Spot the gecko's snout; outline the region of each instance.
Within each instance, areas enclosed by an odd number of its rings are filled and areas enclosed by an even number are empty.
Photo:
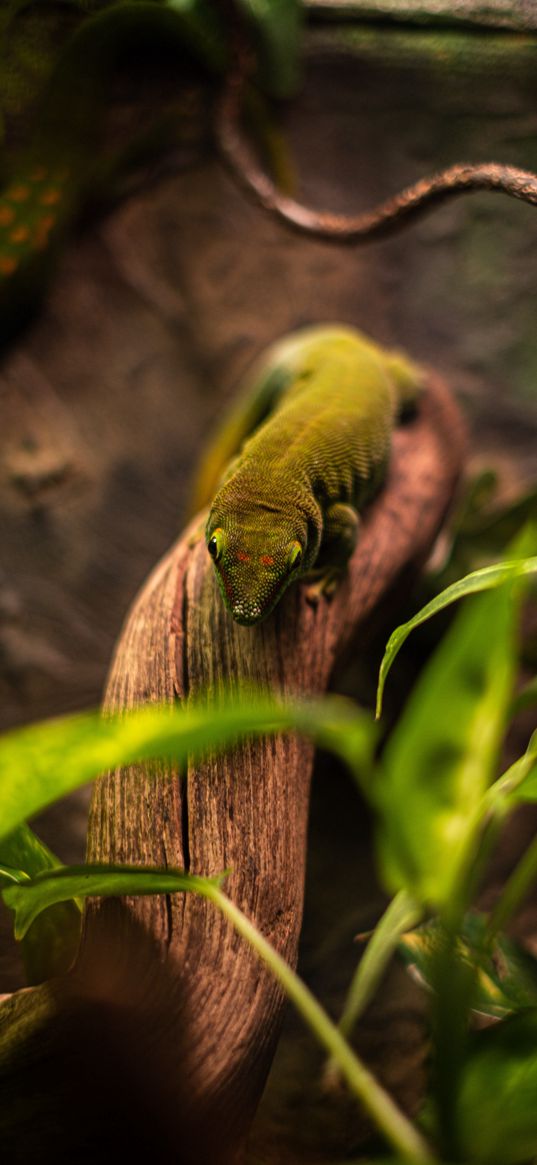
[[[231,610],[232,615],[235,621],[244,626],[250,626],[260,621],[264,614],[262,609],[258,604],[244,605],[243,602],[239,601],[232,605]]]
[[[256,504],[251,514],[238,513],[223,514],[213,507],[206,530],[207,550],[214,564],[217,581],[226,607],[234,620],[242,626],[251,626],[263,621],[272,611],[293,577],[297,577],[303,556],[303,544],[296,538],[294,520],[275,522],[274,509]]]

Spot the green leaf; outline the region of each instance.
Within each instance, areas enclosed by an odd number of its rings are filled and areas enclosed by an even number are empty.
[[[334,750],[355,770],[369,763],[374,737],[372,721],[345,700],[334,698],[318,703],[283,705],[279,700],[250,694],[225,702],[201,703],[185,708],[162,708],[147,706],[123,716],[105,717],[96,712],[73,715],[15,730],[0,738],[0,838],[50,803],[107,770],[156,757],[171,757],[179,765],[212,750],[223,750],[237,744],[241,737],[296,730],[312,737],[322,746]]]
[[[189,757],[234,746],[242,736],[297,729],[313,737],[319,744],[336,752],[357,773],[370,766],[375,730],[372,721],[345,701],[331,698],[319,704],[282,705],[279,701],[244,693],[241,702],[202,704],[187,709],[146,707],[120,717],[101,717],[97,712],[71,716],[21,729],[0,738],[0,862],[32,875],[57,865],[57,860],[26,826],[19,823],[65,793],[111,768],[157,757],[173,757],[178,766],[184,765]],[[38,918],[24,939],[23,952],[28,981],[34,984],[68,969],[76,953],[81,919],[76,903],[60,899]]]
[[[524,900],[537,879],[537,836],[530,844],[508,879],[497,902],[490,916],[488,930],[491,937],[503,928],[511,916],[515,914],[522,901]]]
[[[519,605],[519,587],[512,583],[472,599],[462,608],[419,680],[388,743],[383,760],[383,776],[375,786],[381,817],[381,848],[387,885],[393,890],[404,888],[421,903],[463,911],[473,847],[485,810],[482,798],[494,775],[512,693],[516,650],[516,630]]]
[[[298,0],[236,0],[237,5],[241,10],[252,31],[257,50],[258,62],[258,78],[260,86],[269,94],[276,97],[290,97],[295,91],[298,84],[298,61],[302,23],[302,3]]]
[[[52,852],[27,825],[23,824],[9,834],[0,838],[0,863],[14,867],[18,867],[28,875],[33,875],[43,870],[55,868],[61,864]]]
[[[512,711],[513,716],[524,710],[537,704],[537,676],[534,676],[520,691],[515,697],[513,702]]]
[[[23,939],[22,952],[27,984],[35,984],[65,973],[73,963],[78,946],[81,921],[80,907],[74,900],[53,906],[39,917]],[[16,867],[23,879],[43,871],[53,869],[60,865],[58,859],[27,825],[23,824],[11,833],[0,839],[0,885],[2,867]]]
[[[517,804],[537,800],[537,729],[531,737],[526,751],[491,787],[487,795],[487,805],[498,815],[503,816],[507,810]]]
[[[212,69],[217,72],[222,72],[228,61],[229,54],[225,41],[225,24],[218,6],[209,0],[165,0],[164,9],[176,15],[179,28],[184,36],[186,44]],[[157,25],[160,18],[157,11],[156,19]],[[148,8],[148,4],[144,4],[144,9]]]
[[[537,961],[517,944],[504,936],[498,936],[489,947],[488,941],[488,917],[484,914],[472,912],[465,916],[461,930],[456,942],[456,955],[461,962],[476,968],[477,972],[472,999],[472,1010],[497,1018],[537,1006]],[[442,941],[442,929],[437,922],[431,922],[402,936],[398,949],[408,967],[425,986],[431,988],[435,975],[435,964]]]
[[[85,865],[59,868],[38,874],[34,878],[17,882],[3,889],[2,893],[5,904],[15,913],[15,937],[21,940],[40,913],[50,907],[74,898],[85,898],[89,896],[111,896],[165,894],[186,891],[206,894],[208,886],[219,886],[224,876],[206,878],[190,875],[181,870],[112,865]]]
[[[386,678],[399,651],[412,630],[431,618],[437,613],[463,597],[500,587],[513,578],[537,573],[537,556],[523,559],[509,561],[485,567],[475,571],[446,588],[407,622],[396,628],[388,641],[380,669],[377,693],[377,718],[381,716],[383,695]]]
[[[532,736],[525,754],[517,763],[517,781],[512,780],[512,788],[508,799],[514,803],[533,801],[537,800],[537,729]]]
[[[537,1009],[532,1009],[478,1033],[474,1037],[461,1079],[456,1113],[459,1135],[464,1154],[473,1162],[489,1165],[515,1165],[535,1159],[537,1151]]]
[[[6,887],[12,886],[12,884],[18,885],[30,880],[29,876],[22,870],[14,868],[2,863],[0,866],[0,892]]]
[[[422,913],[421,909],[403,889],[392,900],[373,931],[359,964],[345,1003],[344,1009],[338,1026],[344,1035],[348,1036],[373,996],[403,933],[418,922]]]

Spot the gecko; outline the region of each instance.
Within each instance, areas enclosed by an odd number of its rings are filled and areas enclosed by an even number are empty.
[[[309,594],[314,601],[333,592],[358,541],[361,512],[382,485],[388,465],[392,432],[398,416],[416,402],[424,381],[424,371],[399,351],[387,351],[350,326],[327,325],[305,328],[275,343],[258,361],[247,380],[247,408],[242,403],[231,416],[220,444],[219,457],[239,432],[241,409],[251,424],[256,410],[269,415],[245,441],[226,471],[211,504],[205,537],[224,604],[237,623],[248,626],[262,622],[274,609],[291,583],[299,579],[316,580]],[[201,473],[206,477],[211,474],[210,457]]]

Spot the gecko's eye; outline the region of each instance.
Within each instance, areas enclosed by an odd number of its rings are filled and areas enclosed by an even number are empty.
[[[222,553],[224,542],[224,531],[218,527],[213,533],[207,544],[208,551],[214,562],[219,560]]]
[[[297,541],[291,544],[288,555],[288,568],[290,571],[298,568],[302,560],[302,548],[299,542]]]

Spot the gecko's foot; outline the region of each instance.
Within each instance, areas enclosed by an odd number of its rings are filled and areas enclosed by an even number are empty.
[[[322,597],[330,601],[335,594],[342,579],[344,573],[339,569],[330,569],[314,582],[310,583],[305,590],[305,596],[308,603],[312,606],[317,607]]]
[[[308,574],[312,584],[306,590],[307,601],[314,606],[318,605],[321,597],[331,600],[345,574],[349,559],[356,546],[360,524],[360,518],[354,507],[346,503],[337,502],[328,507],[324,515],[324,526],[320,556],[322,561]]]

